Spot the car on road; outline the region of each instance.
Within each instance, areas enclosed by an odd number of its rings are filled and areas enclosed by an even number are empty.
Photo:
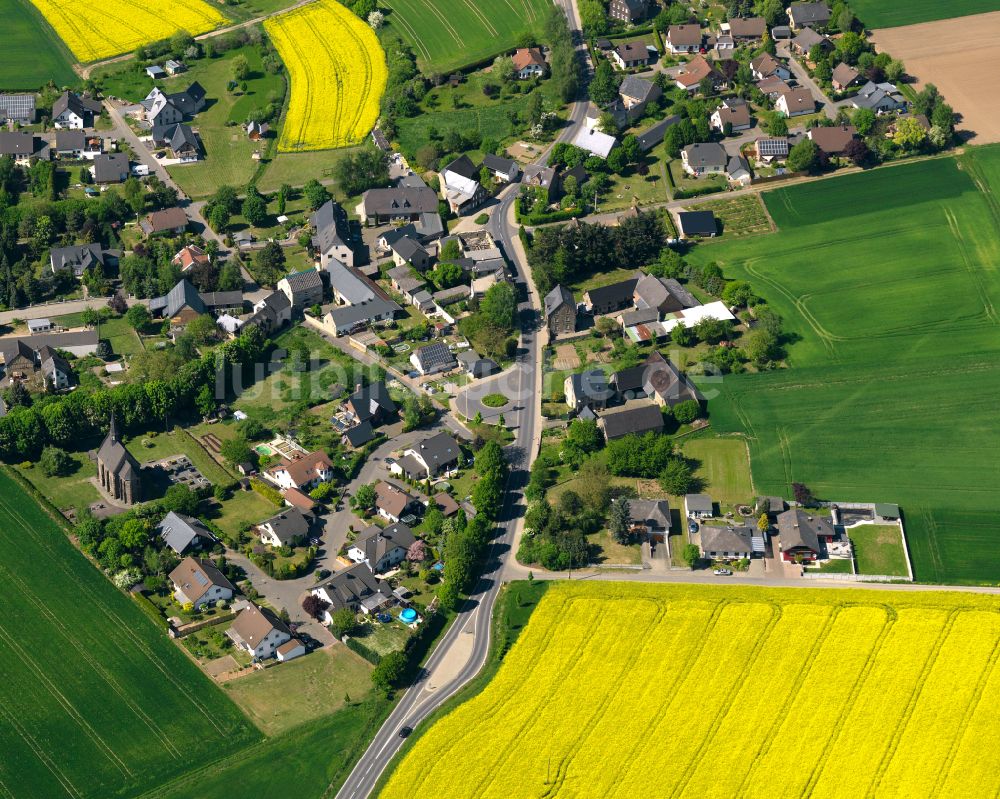
[[[412,733],[413,729],[409,726],[404,726],[400,728],[400,729],[398,734],[400,738],[406,738]]]
[[[730,570],[724,568],[714,569],[713,574],[717,576],[730,576],[734,573]]]

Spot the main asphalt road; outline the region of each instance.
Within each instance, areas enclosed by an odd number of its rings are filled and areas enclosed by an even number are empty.
[[[523,300],[520,306],[522,333],[514,369],[508,370],[504,393],[514,400],[513,409],[504,412],[508,423],[515,431],[515,439],[506,449],[511,469],[497,536],[489,548],[486,568],[452,625],[429,657],[417,681],[407,690],[337,794],[337,799],[360,799],[370,796],[378,780],[403,743],[400,732],[403,727],[414,728],[477,674],[485,663],[489,649],[492,612],[524,513],[523,492],[540,433],[538,409],[541,315],[540,302],[530,282],[529,266],[522,255],[511,213],[517,190],[517,185],[506,188],[492,214],[488,230],[501,245],[515,269],[515,281]],[[558,137],[558,141],[568,141],[576,134],[586,115],[589,102],[582,100],[573,103],[568,124]],[[428,679],[447,659],[467,658],[445,684],[434,687]],[[555,0],[566,12],[576,41],[582,41],[575,0]],[[589,73],[590,64],[582,45],[578,51]],[[462,651],[471,634],[471,652]],[[538,162],[544,164],[548,158],[547,152]]]

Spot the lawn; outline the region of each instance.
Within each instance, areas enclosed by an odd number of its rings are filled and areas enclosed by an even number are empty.
[[[314,178],[325,184],[332,183],[336,163],[347,155],[356,152],[356,148],[341,148],[336,150],[312,151],[297,153],[279,153],[266,165],[257,185],[262,192],[274,192],[283,184],[294,186],[301,186]],[[335,185],[331,187],[339,200],[348,199]],[[347,203],[347,208],[352,214],[357,203]]]
[[[637,565],[641,563],[641,548],[639,544],[624,545],[615,542],[607,530],[603,530],[586,536],[588,543],[596,549],[591,562],[607,565],[619,564],[626,565]]]
[[[511,100],[497,102],[493,105],[458,109],[450,109],[427,112],[415,117],[398,119],[397,124],[398,132],[397,136],[401,151],[411,155],[430,140],[432,129],[436,130],[443,137],[453,130],[467,134],[477,131],[484,136],[489,136],[501,140],[511,137],[516,131],[510,115],[524,111],[526,100],[523,96]]]
[[[909,0],[902,2],[895,0],[855,0],[851,5],[851,9],[868,29],[895,27],[1000,10],[1000,0],[951,0],[945,4],[934,0]]]
[[[258,523],[278,513],[281,509],[255,491],[234,491],[231,497],[213,510],[207,513],[206,517],[226,533],[231,536],[236,536],[242,527]]]
[[[539,31],[549,6],[542,0],[484,0],[476,4],[463,0],[391,0],[386,22],[412,47],[423,73],[446,72],[483,61],[513,48],[524,39],[533,39]]]
[[[96,467],[89,459],[85,450],[67,453],[75,465],[71,472],[63,476],[50,477],[44,474],[37,465],[17,467],[21,474],[27,479],[55,506],[61,510],[73,508],[82,509],[101,499],[101,495],[91,480],[96,477]],[[100,441],[95,441],[93,446],[99,446]]]
[[[237,478],[210,456],[200,443],[183,428],[178,426],[166,433],[160,432],[152,436],[148,434],[130,437],[125,443],[127,448],[141,463],[145,463],[183,454],[188,456],[192,463],[213,485],[232,483]]]
[[[779,233],[695,249],[692,260],[718,260],[729,278],[746,278],[782,317],[792,340],[788,348],[789,370],[730,376],[710,388],[720,394],[708,404],[714,429],[748,434],[755,487],[761,494],[790,496],[792,481],[806,483],[821,499],[896,502],[905,508],[911,558],[917,580],[951,582],[995,581],[1000,573],[1000,553],[995,546],[995,487],[1000,476],[996,454],[1000,447],[993,398],[1000,388],[1000,327],[996,306],[1000,299],[1000,239],[1000,209],[994,195],[1000,188],[1000,147],[970,148],[964,155],[886,168],[773,191],[763,195]]]
[[[260,734],[238,710],[125,594],[114,589],[109,581],[71,545],[64,533],[14,481],[0,473],[0,602],[5,610],[0,639],[6,676],[0,685],[0,738],[4,752],[0,772],[5,794],[13,796],[131,797],[145,792],[185,772],[203,767],[260,739]]]
[[[629,208],[634,205],[645,206],[657,203],[666,203],[669,199],[669,184],[665,176],[662,161],[648,161],[648,173],[644,176],[639,174],[634,167],[628,168],[623,175],[610,174],[610,190],[598,202],[598,213],[624,208]]]
[[[4,90],[34,90],[51,81],[60,86],[74,83],[76,79],[71,67],[73,59],[66,47],[29,0],[0,0],[0,17],[6,20],[7,38],[0,54],[0,87]]]
[[[860,524],[849,529],[848,534],[853,544],[859,573],[863,574],[900,576],[905,578],[909,576],[901,532],[897,525]]]
[[[720,236],[737,237],[770,232],[772,228],[759,194],[750,194],[732,198],[711,200],[684,208],[685,211],[712,211],[719,222]]]
[[[703,191],[707,192],[710,187],[717,187],[720,191],[725,190],[728,185],[728,180],[724,174],[711,174],[694,177],[687,174],[684,170],[680,159],[672,159],[667,162],[667,168],[669,172],[671,181],[676,190],[691,191]],[[660,157],[666,158],[665,145],[661,145],[658,149],[654,150]]]
[[[303,657],[224,684],[224,689],[258,726],[269,735],[276,735],[307,721],[331,714],[345,706],[345,696],[351,701],[358,701],[366,697],[372,690],[370,675],[373,666],[342,644],[334,644]]]
[[[222,184],[246,186],[259,164],[250,157],[259,145],[248,140],[240,125],[245,123],[251,111],[265,106],[273,96],[283,96],[285,89],[284,77],[263,70],[259,48],[248,46],[227,53],[218,58],[193,61],[189,71],[178,77],[166,80],[167,91],[181,90],[195,80],[200,82],[213,102],[194,119],[193,126],[198,130],[204,149],[204,159],[196,163],[171,166],[167,170],[184,192],[193,198],[203,198],[212,194]],[[231,61],[238,55],[246,56],[251,71],[246,93],[226,91],[232,75]]]
[[[703,437],[682,440],[681,449],[684,455],[698,462],[696,476],[705,483],[702,490],[723,506],[732,507],[742,504],[753,504],[754,497],[747,446],[742,438]]]
[[[664,794],[663,785],[676,797],[731,796],[992,796],[1000,786],[1000,755],[982,747],[999,729],[993,708],[1000,695],[1000,674],[994,666],[1000,637],[1000,598],[967,594],[798,589],[565,581],[552,584],[485,689],[434,722],[404,755],[378,795],[382,799],[452,796],[499,797],[572,793],[578,799]],[[636,674],[656,674],[656,680],[635,681]],[[830,674],[836,674],[838,690],[830,690]],[[694,694],[699,712],[690,710]]]

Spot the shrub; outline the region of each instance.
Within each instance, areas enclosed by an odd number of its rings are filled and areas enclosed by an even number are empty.
[[[252,489],[278,507],[282,507],[284,503],[283,497],[277,489],[265,483],[261,480],[254,478],[250,482]]]

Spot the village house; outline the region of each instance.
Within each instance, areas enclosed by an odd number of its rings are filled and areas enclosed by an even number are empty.
[[[749,163],[743,156],[734,156],[729,159],[726,171],[727,176],[731,184],[743,186],[749,185],[752,181],[752,175]]]
[[[382,225],[400,221],[405,222],[417,222],[423,214],[437,214],[438,208],[437,196],[433,190],[425,186],[413,187],[401,186],[394,188],[386,188],[370,189],[364,193],[356,211],[362,225]]]
[[[460,445],[450,435],[440,432],[421,441],[413,447],[405,450],[401,459],[390,467],[390,472],[394,474],[404,474],[414,480],[420,480],[442,476],[451,477],[458,469],[462,456]]]
[[[269,610],[250,603],[236,618],[226,632],[236,647],[243,650],[256,659],[263,659],[274,656],[280,646],[291,640],[291,633],[287,625]]]
[[[99,185],[118,183],[122,183],[129,177],[130,171],[128,155],[122,153],[102,153],[94,155],[93,164],[90,169],[94,182]],[[165,213],[161,211],[155,213]]]
[[[524,80],[534,77],[543,77],[546,70],[546,61],[540,48],[534,47],[518,48],[512,57],[513,65],[518,78]]]
[[[808,138],[812,140],[821,151],[831,156],[842,156],[850,143],[858,133],[854,125],[839,125],[837,126],[820,126],[810,129],[807,133]]]
[[[376,497],[375,506],[377,513],[391,523],[399,522],[404,516],[408,515],[415,505],[419,504],[417,500],[406,491],[395,484],[385,481],[379,481],[375,486]]]
[[[629,510],[630,532],[652,546],[665,543],[671,527],[671,517],[669,503],[666,499],[645,500],[641,499],[629,499]]]
[[[647,65],[649,63],[650,55],[645,42],[640,40],[619,44],[611,53],[612,59],[620,69],[625,70]]]
[[[790,28],[794,31],[798,31],[804,27],[823,28],[831,21],[831,11],[825,2],[792,2],[786,10]]]
[[[570,334],[576,331],[577,306],[572,293],[565,286],[558,285],[545,296],[544,303],[546,323],[552,339],[556,338],[560,334]]]
[[[51,147],[45,139],[26,131],[0,131],[0,156],[10,156],[18,165],[26,166],[35,161],[46,161],[51,159]]]
[[[377,381],[364,386],[358,386],[353,394],[345,401],[345,405],[359,422],[368,422],[376,426],[389,422],[396,418],[397,412],[397,407],[389,394],[384,381]]]
[[[210,265],[211,260],[206,251],[197,245],[191,244],[184,247],[175,254],[171,260],[174,265],[180,267],[182,274],[197,267],[205,267]]]
[[[315,487],[322,482],[327,482],[332,479],[334,466],[326,452],[321,450],[317,450],[293,459],[284,458],[276,465],[265,470],[263,474],[268,480],[282,489],[293,488],[308,491]]]
[[[845,62],[841,62],[832,70],[831,82],[835,90],[842,92],[858,82],[861,73],[855,68]]]
[[[711,128],[723,134],[728,123],[730,132],[736,132],[750,129],[752,126],[749,105],[740,98],[728,98],[714,111],[710,119]]]
[[[510,183],[516,181],[520,174],[520,168],[517,162],[512,159],[499,156],[491,153],[486,153],[483,158],[483,166],[489,170],[495,180],[504,183]]]
[[[692,94],[698,91],[702,82],[707,79],[711,81],[713,88],[717,88],[725,84],[725,80],[718,70],[701,55],[696,55],[678,72],[674,79],[677,86]]]
[[[628,24],[634,24],[644,19],[648,12],[648,0],[611,0],[608,10],[608,16],[612,19],[619,20]]]
[[[294,310],[301,310],[321,303],[323,298],[323,282],[320,273],[314,269],[308,269],[292,273],[279,280],[276,288],[285,295]]]
[[[151,138],[154,146],[169,149],[171,157],[184,163],[194,162],[199,159],[201,151],[200,141],[192,128],[184,123],[176,123],[163,126],[156,126],[152,129]]]
[[[802,57],[808,57],[814,47],[818,47],[826,53],[831,52],[835,46],[831,40],[827,37],[818,33],[811,28],[808,27],[801,30],[789,43],[790,50],[794,53]]]
[[[204,525],[200,520],[186,515],[170,511],[155,528],[155,532],[161,539],[167,547],[180,556],[190,549],[200,550],[212,547],[217,542],[217,538]]]
[[[750,559],[753,553],[752,541],[753,535],[753,529],[747,525],[719,527],[706,525],[700,528],[700,552],[702,557],[711,560],[727,560]]]
[[[51,114],[52,126],[58,129],[62,128],[78,130],[93,127],[95,117],[99,116],[102,110],[102,103],[98,100],[69,91],[64,91],[62,95],[54,101]]]
[[[93,243],[53,248],[50,252],[50,269],[53,274],[70,269],[74,277],[81,278],[88,269],[94,271],[100,275],[104,275],[106,267],[116,267],[120,251],[114,250],[107,250],[97,243]]]
[[[607,377],[604,371],[600,369],[591,369],[565,376],[563,387],[566,405],[573,411],[578,413],[586,407],[595,410],[604,409],[615,394],[609,387]]]
[[[745,44],[755,44],[761,41],[767,32],[766,20],[761,17],[742,18],[736,17],[731,17],[728,22],[721,24],[720,29],[728,33],[736,45]]]
[[[180,235],[187,228],[188,220],[182,208],[173,207],[150,213],[140,221],[140,227],[145,237],[149,237],[162,234]],[[126,173],[127,171],[127,158],[126,160]]]
[[[311,242],[319,266],[325,268],[331,260],[335,260],[348,267],[354,267],[354,253],[347,240],[349,236],[349,225],[346,212],[335,200],[329,200],[310,216],[310,223],[314,231]]]
[[[886,82],[876,83],[870,81],[865,84],[851,100],[851,104],[856,108],[862,108],[869,109],[880,115],[886,113],[905,110],[907,106],[906,100],[894,84]]]
[[[795,508],[779,514],[776,519],[776,526],[780,544],[781,557],[785,561],[813,561],[819,558],[824,543],[828,543],[836,537],[836,532],[829,517],[815,516],[799,508]]]
[[[1,93],[0,98],[0,123],[4,124],[13,123],[24,125],[34,124],[36,116],[36,96],[32,93]]]
[[[664,39],[667,48],[672,55],[696,53],[701,49],[703,36],[700,24],[680,24],[670,26]]]
[[[604,286],[597,287],[587,290],[583,295],[584,304],[593,315],[602,315],[614,312],[628,307],[633,304],[635,288],[642,274],[636,272],[636,276],[631,278]]]
[[[649,104],[658,101],[662,95],[661,88],[651,81],[634,75],[627,75],[619,87],[619,92],[620,103],[625,112],[626,121],[637,119],[642,116]]]
[[[181,561],[168,575],[174,587],[173,596],[180,605],[191,604],[196,609],[217,601],[227,601],[232,598],[236,590],[226,577],[210,561],[188,556]]]
[[[722,145],[712,142],[688,144],[681,151],[682,166],[685,172],[692,176],[697,177],[708,174],[720,174],[725,172],[729,157]]]
[[[617,139],[613,136],[593,128],[581,126],[572,141],[573,145],[585,150],[592,155],[601,158],[606,158],[617,143]]]
[[[413,532],[406,524],[396,523],[383,528],[373,525],[360,533],[348,550],[347,557],[356,563],[365,564],[373,574],[385,573],[405,560],[409,549],[417,540]]]
[[[455,358],[446,343],[438,341],[421,347],[411,354],[409,361],[420,375],[429,375],[449,371],[457,366]]]
[[[447,202],[452,212],[459,215],[465,214],[481,205],[489,195],[479,181],[479,171],[468,155],[462,155],[443,168],[439,174],[439,178],[441,186],[441,195]]]
[[[276,547],[293,547],[299,545],[308,537],[310,528],[309,519],[297,508],[291,507],[260,523],[257,527],[261,542]]]
[[[642,401],[635,404],[601,414],[597,421],[606,441],[610,442],[628,435],[643,435],[650,432],[657,433],[662,432],[664,423],[662,411],[658,405],[650,402]]]
[[[802,87],[788,90],[779,96],[775,104],[775,109],[788,118],[815,113],[815,101],[809,89]]]
[[[685,516],[690,519],[700,520],[714,517],[714,504],[712,499],[709,495],[703,494],[687,494],[684,499],[685,509]]]
[[[346,608],[356,613],[373,614],[396,603],[390,584],[375,576],[366,563],[359,563],[332,575],[319,583],[310,590],[311,594],[328,604],[323,614],[322,622],[328,625],[332,623],[332,616],[338,610]]]
[[[791,77],[791,72],[789,68],[770,54],[765,52],[753,59],[750,63],[751,72],[755,80],[759,81],[768,78],[775,77],[783,81],[788,81]]]
[[[415,238],[406,237],[397,238],[391,246],[392,260],[397,267],[407,264],[411,265],[419,271],[424,272],[430,267],[430,256]]]
[[[719,231],[717,221],[712,211],[679,211],[677,215],[677,225],[680,238],[685,240],[700,237],[715,237]],[[728,161],[726,171],[728,178]]]
[[[775,160],[784,160],[788,156],[790,149],[790,143],[788,137],[763,137],[757,139],[754,144],[754,154],[757,161],[765,163],[769,163]]]

